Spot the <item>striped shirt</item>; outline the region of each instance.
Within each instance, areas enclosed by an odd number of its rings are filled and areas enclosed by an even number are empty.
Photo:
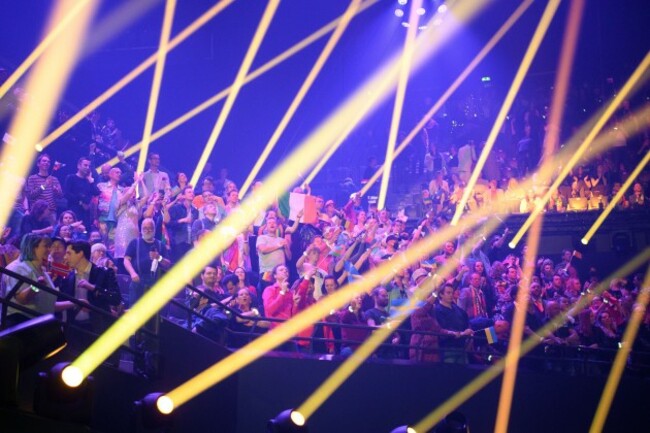
[[[56,211],[56,199],[62,198],[63,194],[60,182],[57,178],[51,175],[45,177],[38,174],[29,176],[25,185],[25,193],[28,199],[30,208],[36,200],[42,200],[46,201],[50,210]],[[50,185],[47,184],[49,178]]]

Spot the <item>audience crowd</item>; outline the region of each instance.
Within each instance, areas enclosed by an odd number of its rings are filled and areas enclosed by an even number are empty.
[[[239,188],[222,169],[218,177],[204,176],[198,185],[189,185],[187,173],[165,173],[159,153],[149,152],[147,171],[135,174],[133,164],[122,152],[128,144],[112,118],[102,122],[99,113],[93,113],[84,125],[63,138],[78,148],[75,172],[60,177],[62,166],[71,158],[40,152],[0,239],[0,265],[119,317],[168,270],[226,217],[239,211]],[[435,290],[417,303],[411,317],[398,328],[376,356],[430,362],[482,362],[481,353],[504,351],[517,304],[516,295],[523,286],[530,290],[524,335],[533,336],[546,323],[559,315],[568,315],[569,321],[541,340],[549,347],[576,347],[617,349],[642,285],[642,275],[607,282],[608,289],[600,296],[591,291],[611,269],[591,269],[588,274],[579,274],[574,261],[583,259],[578,251],[558,251],[556,257],[538,257],[528,280],[524,276],[526,246],[515,253],[505,245],[511,233],[506,229],[491,235],[481,226],[465,233],[411,267],[396,270],[392,276],[302,333],[298,337],[321,337],[315,344],[302,338],[281,347],[285,350],[350,355],[374,328],[387,326],[402,313],[400,308],[414,297],[419,287],[434,279]],[[304,209],[292,220],[278,199],[192,282],[199,290],[187,290],[182,301],[198,314],[187,327],[213,337],[215,322],[227,323],[227,344],[237,348],[250,340],[246,333],[272,332],[281,320],[286,320],[392,258],[418,240],[443,228],[454,212],[481,149],[468,134],[451,144],[441,120],[432,119],[412,143],[403,167],[418,192],[418,218],[409,220],[404,213],[377,209],[372,188],[365,198],[355,193],[344,203],[315,194],[316,220],[303,223]],[[468,211],[487,205],[497,213],[529,212],[549,186],[535,184],[527,191],[520,187],[521,180],[534,172],[540,161],[547,113],[530,103],[512,117],[488,161],[468,203]],[[547,212],[597,211],[610,201],[650,145],[648,129],[637,136],[628,136],[616,126],[631,111],[627,102],[607,128],[619,138],[615,147],[572,171],[547,205]],[[24,283],[13,293],[13,301],[42,313],[65,314],[65,319],[101,333],[107,323],[92,312]],[[646,170],[636,179],[630,192],[616,204],[623,211],[649,209],[649,174]],[[650,351],[650,314],[646,314],[637,343],[640,351]],[[27,319],[22,311],[9,308],[7,325]],[[2,278],[2,296],[6,296],[17,282],[6,274]],[[579,312],[572,305],[583,296],[590,297],[588,306]],[[436,276],[439,269],[450,262],[454,270],[443,279]],[[362,184],[375,172],[376,160],[368,166]],[[313,195],[308,184],[293,191]],[[112,167],[105,161],[116,155],[120,161]],[[68,116],[61,112],[60,123]]]

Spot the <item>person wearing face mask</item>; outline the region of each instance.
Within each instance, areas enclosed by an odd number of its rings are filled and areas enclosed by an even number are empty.
[[[124,258],[124,267],[131,277],[131,282],[129,288],[129,305],[132,306],[143,294],[148,289],[153,286],[159,277],[162,269],[166,269],[170,267],[171,263],[169,259],[163,257],[163,246],[161,242],[154,237],[155,231],[155,224],[153,220],[149,218],[145,218],[141,223],[140,236],[129,243]]]

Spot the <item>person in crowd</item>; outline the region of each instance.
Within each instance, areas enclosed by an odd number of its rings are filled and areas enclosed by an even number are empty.
[[[117,312],[122,303],[121,296],[115,273],[110,269],[97,266],[90,261],[91,255],[91,245],[86,241],[74,241],[67,246],[65,254],[65,263],[73,269],[66,278],[62,286],[62,291],[80,300],[105,311],[106,313]],[[67,319],[72,321],[77,325],[99,334],[103,333],[108,327],[111,322],[105,315],[82,308],[78,308],[70,312]]]
[[[28,177],[24,187],[25,194],[31,207],[38,200],[43,200],[47,203],[51,217],[55,217],[57,210],[57,202],[63,198],[63,191],[60,182],[55,176],[50,173],[51,159],[49,154],[41,153],[36,160],[37,173]]]
[[[111,269],[117,274],[118,269],[114,262],[108,255],[107,247],[101,243],[91,244],[91,261],[97,266],[106,268]]]
[[[261,298],[266,287],[274,282],[274,277],[275,269],[280,265],[285,266],[286,262],[291,256],[290,243],[287,238],[278,235],[276,218],[267,216],[265,232],[257,236],[256,247],[259,259],[259,264],[260,276],[258,288],[258,296]]]
[[[229,325],[230,332],[228,335],[228,346],[234,348],[238,348],[242,347],[255,337],[254,333],[264,333],[269,327],[271,322],[264,320],[257,320],[260,315],[259,310],[254,307],[251,294],[249,290],[245,288],[238,288],[236,299],[236,304],[233,308],[237,314],[234,314]]]
[[[466,346],[469,340],[466,338],[473,335],[473,331],[470,327],[469,318],[465,310],[461,309],[454,300],[454,287],[450,284],[444,284],[439,293],[438,301],[434,306],[434,314],[444,334],[445,331],[449,336],[440,340],[440,345],[443,349],[443,358],[445,362],[460,363],[467,363],[467,355],[465,351]]]
[[[25,282],[19,284],[19,280],[3,273],[0,286],[0,295],[4,298],[10,300],[31,311],[30,313],[9,306],[3,326],[10,327],[29,320],[35,315],[49,314],[75,308],[75,304],[70,301],[57,301],[57,295],[43,290],[32,284]],[[19,258],[7,265],[7,269],[28,279],[48,287],[54,291],[58,291],[45,267],[50,249],[51,241],[49,237],[43,234],[29,233],[22,238]],[[17,290],[9,296],[17,284]]]
[[[140,236],[130,242],[125,253],[124,260],[124,267],[132,279],[129,288],[129,305],[132,306],[158,279],[163,269],[168,269],[171,265],[171,261],[162,255],[163,248],[161,243],[154,238],[155,228],[155,222],[151,219],[144,219],[141,224]]]
[[[168,197],[171,195],[171,188],[169,175],[167,173],[160,170],[160,154],[153,152],[149,152],[148,159],[149,169],[145,171],[142,178],[145,189],[145,194],[149,195],[156,191],[163,191],[164,195]]]
[[[73,211],[86,227],[90,227],[92,223],[92,202],[94,198],[100,195],[100,192],[91,173],[91,161],[86,157],[81,157],[77,163],[77,172],[67,176],[64,185],[64,195],[67,200],[68,208]]]
[[[23,217],[20,228],[20,235],[31,234],[51,234],[54,232],[54,228],[51,222],[51,212],[46,201],[42,200],[37,200],[32,206],[29,214]]]
[[[54,228],[54,233],[59,232],[60,228],[64,226],[69,226],[71,230],[71,238],[74,240],[85,240],[87,237],[87,230],[82,221],[78,220],[74,212],[70,210],[62,211],[57,221],[57,224]]]
[[[194,198],[194,192],[192,187],[187,186],[176,203],[169,210],[169,222],[167,226],[170,236],[172,251],[172,257],[175,262],[179,260],[193,247],[192,238],[192,223],[198,219],[198,211],[191,205]]]

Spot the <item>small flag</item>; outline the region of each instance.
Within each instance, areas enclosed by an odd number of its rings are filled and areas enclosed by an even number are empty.
[[[278,209],[280,213],[284,218],[288,219],[290,214],[290,208],[289,199],[290,195],[287,191],[287,193],[281,195],[278,199]]]
[[[358,270],[351,262],[347,261],[346,261],[344,265],[344,269],[348,274],[348,284],[353,283],[356,279],[361,278],[361,276]]]
[[[496,333],[495,329],[493,326],[484,329],[485,334],[488,342],[488,344],[493,344],[497,342],[498,342],[498,337]]]
[[[267,271],[265,272],[264,272],[262,277],[263,281],[268,282],[272,282],[273,280],[272,273],[271,271]]]
[[[345,223],[345,230],[347,231],[351,231],[353,229],[354,225],[352,221],[350,220],[346,220]]]
[[[316,199],[314,196],[298,193],[290,193],[289,198],[289,219],[295,221],[299,212],[303,210],[303,215],[300,221],[307,224],[315,224],[318,220],[318,215],[316,207]]]
[[[579,259],[582,259],[583,257],[582,253],[576,250],[574,250],[572,254],[575,257]]]

